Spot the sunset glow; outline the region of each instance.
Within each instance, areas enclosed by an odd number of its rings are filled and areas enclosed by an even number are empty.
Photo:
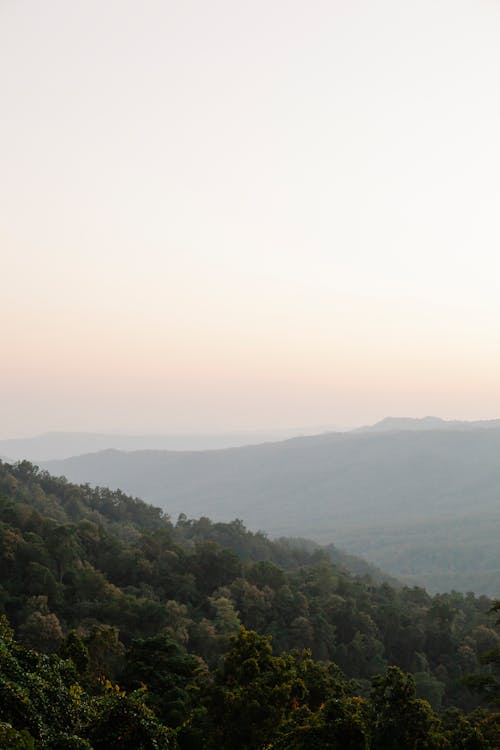
[[[500,416],[500,222],[500,96],[500,5],[487,2],[312,2],[145,2],[129,0],[37,3],[30,1],[0,6],[0,164],[0,224],[2,345],[0,431],[2,438],[58,429],[146,432],[210,431],[320,425],[351,426],[394,415],[476,419]]]

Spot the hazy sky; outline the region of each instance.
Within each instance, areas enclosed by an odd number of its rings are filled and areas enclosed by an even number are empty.
[[[484,418],[500,416],[500,2],[496,0],[251,0],[37,0],[0,0],[0,229],[1,277],[0,437],[57,429],[173,432],[362,423],[390,415]]]

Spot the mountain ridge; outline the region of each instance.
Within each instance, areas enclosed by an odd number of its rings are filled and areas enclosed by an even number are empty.
[[[222,522],[236,517],[243,518],[250,529],[262,529],[273,536],[304,536],[321,543],[333,542],[352,554],[361,555],[391,574],[426,586],[432,590],[474,590],[492,595],[499,594],[500,556],[498,541],[500,534],[500,428],[422,430],[334,433],[264,444],[200,452],[141,451],[128,453],[113,451],[42,464],[50,472],[67,476],[69,480],[119,488],[161,506],[173,516],[183,512],[193,516],[205,515]]]
[[[422,418],[400,417],[392,417],[388,416],[373,424],[355,428],[352,432],[378,432],[401,431],[448,430],[500,429],[500,419],[476,420],[469,421],[465,420],[447,420],[434,416],[427,416]]]
[[[0,440],[0,453],[4,460],[16,461],[21,460],[39,461],[58,460],[108,449],[123,450],[172,450],[176,451],[197,450],[201,451],[257,444],[273,441],[280,441],[295,436],[311,434],[323,431],[319,428],[290,428],[248,431],[231,431],[220,433],[137,434],[94,432],[75,432],[53,431],[25,438],[12,438]]]

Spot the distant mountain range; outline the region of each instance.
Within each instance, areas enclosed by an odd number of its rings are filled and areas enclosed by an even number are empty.
[[[35,462],[67,458],[88,453],[111,449],[126,451],[151,450],[200,451],[226,448],[286,439],[298,435],[313,434],[324,429],[308,429],[282,429],[211,434],[202,434],[128,435],[121,434],[74,432],[49,432],[33,437],[0,440],[0,458],[7,461],[28,460]]]
[[[330,427],[274,429],[255,431],[237,431],[215,434],[205,433],[163,434],[144,435],[55,431],[31,437],[0,440],[0,460],[13,461],[26,459],[35,462],[69,458],[75,456],[111,449],[125,451],[154,450],[183,451],[205,451],[280,441],[294,437],[348,431]],[[448,421],[435,417],[426,417],[421,419],[388,417],[373,425],[356,428],[351,432],[381,432],[439,430],[460,430],[500,428],[500,420],[488,420],[471,422],[459,421]]]
[[[274,536],[304,536],[323,543],[333,542],[352,554],[361,555],[395,576],[427,586],[431,591],[457,589],[500,596],[500,422],[452,423],[434,419],[416,420],[386,420],[372,427],[347,433],[332,433],[245,447],[205,451],[105,451],[42,464],[52,473],[65,476],[72,481],[116,487],[164,507],[174,519],[181,511],[192,517],[204,515],[219,520],[242,519],[250,528],[261,529]]]
[[[407,431],[450,430],[500,429],[500,419],[488,420],[467,421],[453,420],[444,420],[440,418],[431,416],[418,419],[412,418],[400,418],[388,417],[372,425],[359,428],[352,431],[359,432],[384,432]]]

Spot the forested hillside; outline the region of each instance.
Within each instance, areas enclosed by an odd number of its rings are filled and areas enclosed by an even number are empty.
[[[192,517],[202,515],[224,521],[242,517],[251,529],[262,529],[274,536],[305,536],[324,543],[332,542],[354,555],[361,555],[393,575],[436,591],[472,591],[500,596],[500,515],[499,511],[500,463],[500,431],[496,422],[472,424],[439,423],[437,428],[425,429],[429,422],[408,424],[403,420],[405,430],[394,429],[394,420],[369,432],[335,433],[235,449],[199,452],[142,451],[129,453],[106,451],[45,465],[52,473],[64,475],[75,481],[120,488],[161,506],[175,517],[181,511]]]
[[[500,740],[498,715],[490,712],[498,692],[495,672],[500,642],[490,599],[453,593],[431,596],[421,588],[395,587],[366,577],[358,579],[333,562],[327,551],[290,541],[272,542],[262,534],[248,532],[240,521],[221,523],[181,516],[175,526],[163,512],[120,492],[73,485],[24,463],[13,466],[0,462],[0,606],[14,629],[16,642],[5,623],[0,636],[0,735],[3,747],[84,748],[224,748],[238,750],[328,748],[496,748]]]

